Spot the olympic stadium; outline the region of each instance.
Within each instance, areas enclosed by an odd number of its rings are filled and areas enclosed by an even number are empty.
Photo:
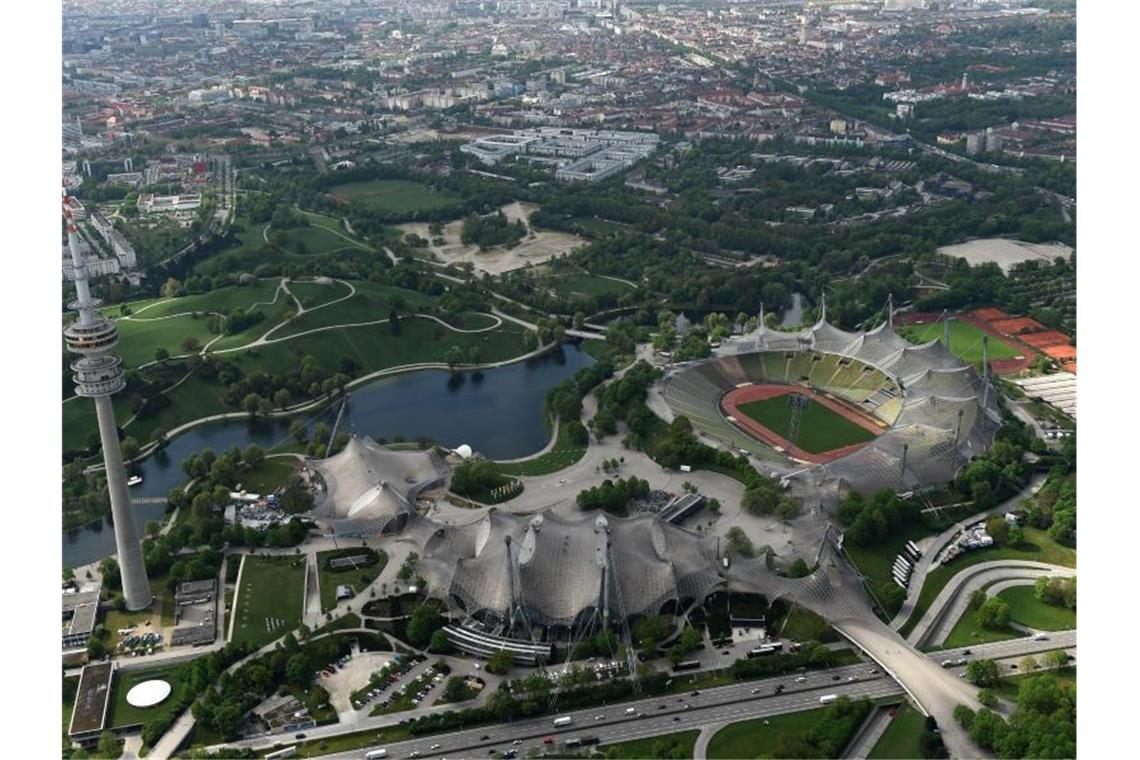
[[[915,346],[895,332],[890,320],[869,331],[846,332],[828,323],[825,317],[809,328],[789,333],[763,327],[739,340],[717,357],[676,369],[662,381],[661,394],[672,415],[685,415],[699,432],[770,461],[794,465],[783,476],[793,494],[813,504],[832,506],[849,490],[868,495],[886,487],[898,491],[918,490],[950,481],[965,463],[991,446],[1001,420],[986,361],[983,376],[949,352],[946,338]],[[841,437],[830,450],[806,452],[784,437],[790,432],[802,437],[808,431],[795,429],[796,410],[767,418],[786,423],[780,431],[746,415],[750,398],[766,397],[781,405],[783,396],[818,401],[866,432],[864,442],[850,443]]]

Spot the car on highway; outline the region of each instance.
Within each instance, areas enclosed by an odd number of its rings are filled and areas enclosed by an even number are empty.
[[[520,739],[516,739],[512,741],[512,745],[516,746],[521,745],[522,741]]]
[[[294,738],[298,740],[304,739],[307,735],[303,733],[297,733]]]
[[[802,683],[806,682],[807,678],[804,676],[799,676],[794,680],[798,683]]]
[[[547,745],[552,744],[554,743],[553,737],[549,736],[547,736],[542,739],[542,743]]]
[[[632,707],[630,707],[625,709],[624,713],[627,715],[631,715],[636,713],[636,708]]]
[[[842,678],[838,675],[832,675],[832,680],[834,681],[838,681]]]
[[[663,710],[667,708],[667,705],[663,704],[662,704],[657,707],[658,710]]]
[[[759,688],[753,688],[750,693],[753,695],[759,694],[760,690]]]
[[[594,721],[599,721],[605,719],[605,715],[604,714],[594,715]]]
[[[675,716],[671,719],[675,722],[677,722],[681,720],[680,716]]]
[[[441,745],[437,743],[438,744],[432,744],[429,748],[429,750],[433,751],[437,750],[441,748]]]
[[[416,758],[420,757],[420,752],[415,750],[413,750],[409,755],[408,757],[414,760]]]
[[[480,738],[481,741],[485,741],[489,740],[489,735],[482,735]]]
[[[964,655],[971,655],[972,653],[973,652],[969,649],[965,649],[962,653]]]
[[[690,696],[697,696],[701,695],[699,690],[695,690],[690,693]]]

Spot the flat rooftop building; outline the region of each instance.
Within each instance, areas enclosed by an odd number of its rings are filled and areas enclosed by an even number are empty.
[[[74,741],[82,743],[96,740],[105,726],[114,669],[113,662],[100,662],[87,665],[82,669],[68,735]]]
[[[86,646],[96,622],[99,602],[99,590],[63,594],[63,615],[64,623],[62,631],[62,645],[64,649],[69,649]]]

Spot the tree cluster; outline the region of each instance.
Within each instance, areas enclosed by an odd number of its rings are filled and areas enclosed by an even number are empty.
[[[582,491],[578,494],[576,501],[580,508],[587,511],[599,509],[614,514],[625,515],[630,502],[639,499],[645,499],[650,492],[648,481],[634,477],[613,481],[606,479],[601,484]]]

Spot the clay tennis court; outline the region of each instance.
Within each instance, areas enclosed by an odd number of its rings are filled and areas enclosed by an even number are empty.
[[[771,446],[780,448],[793,458],[812,463],[823,463],[845,456],[860,448],[885,430],[885,425],[878,423],[859,411],[835,399],[803,386],[764,384],[736,388],[725,395],[721,400],[722,412],[736,425],[747,433]],[[796,393],[809,397],[815,403],[869,434],[868,439],[822,451],[808,451],[796,445],[777,432],[749,416],[742,406],[785,396]],[[801,422],[801,439],[804,428]]]

